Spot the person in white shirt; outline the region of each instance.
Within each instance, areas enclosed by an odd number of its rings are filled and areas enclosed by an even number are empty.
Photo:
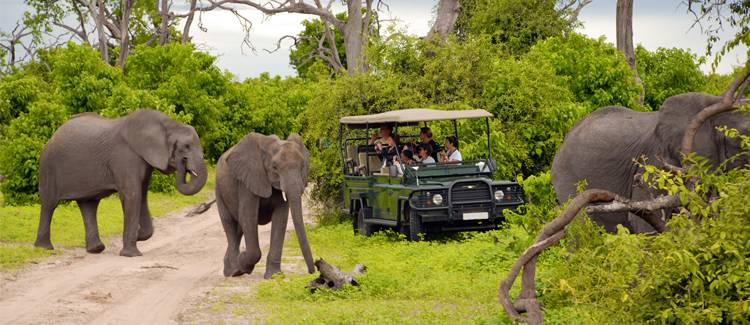
[[[449,136],[445,138],[445,145],[447,152],[442,156],[442,160],[447,163],[457,163],[462,161],[462,156],[458,148],[458,141],[457,137],[453,136]]]
[[[431,145],[422,143],[417,146],[417,154],[421,163],[424,164],[434,164],[436,163],[435,159],[431,156],[431,151],[430,153]]]

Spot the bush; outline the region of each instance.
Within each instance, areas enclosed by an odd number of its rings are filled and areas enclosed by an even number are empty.
[[[106,108],[107,100],[111,95],[113,89],[123,80],[120,70],[102,61],[98,52],[94,49],[87,45],[79,45],[71,42],[64,48],[58,48],[51,51],[45,59],[51,68],[49,75],[56,91],[59,95],[60,103],[66,106],[70,114],[85,112],[98,112]]]
[[[575,97],[576,101],[587,104],[590,110],[608,105],[619,105],[636,109],[637,100],[640,94],[640,86],[635,83],[633,72],[624,60],[624,56],[610,43],[605,42],[604,38],[594,39],[575,33],[571,33],[564,37],[554,37],[540,42],[533,46],[527,55],[530,61],[539,64],[546,63],[557,75],[566,77],[569,89]]]
[[[43,100],[35,102],[28,107],[28,112],[22,114],[11,122],[3,132],[0,141],[0,175],[7,177],[0,185],[6,204],[15,205],[26,204],[38,201],[38,180],[39,158],[44,145],[54,132],[69,116],[66,107],[52,101]]]
[[[700,91],[706,83],[706,78],[700,69],[695,55],[686,50],[675,48],[668,49],[664,48],[659,48],[652,53],[641,46],[637,46],[635,53],[639,75],[645,86],[645,104],[655,110],[659,108],[666,98],[682,93],[696,91]],[[724,87],[730,82],[725,82]]]

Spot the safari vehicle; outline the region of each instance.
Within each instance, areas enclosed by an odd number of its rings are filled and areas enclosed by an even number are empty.
[[[503,209],[514,210],[523,203],[523,191],[516,182],[491,179],[495,164],[491,154],[491,143],[489,123],[492,114],[484,110],[458,110],[404,109],[377,114],[345,117],[340,119],[339,138],[344,171],[343,193],[345,206],[343,210],[351,216],[355,232],[368,237],[378,228],[390,227],[406,235],[409,240],[419,240],[420,234],[495,229],[504,221]],[[399,176],[396,168],[389,168],[375,151],[375,147],[368,143],[372,128],[376,130],[382,126],[390,126],[402,143],[412,140],[418,142],[419,125],[428,126],[427,122],[452,121],[454,134],[458,137],[458,119],[482,119],[486,120],[487,142],[486,158],[458,163],[418,164],[404,167],[403,176]]]

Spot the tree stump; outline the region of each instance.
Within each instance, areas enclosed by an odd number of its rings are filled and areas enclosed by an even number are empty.
[[[359,286],[356,276],[360,275],[366,272],[366,266],[362,264],[357,264],[351,272],[343,272],[337,267],[328,263],[321,258],[314,263],[320,273],[319,277],[311,281],[306,287],[313,292],[320,288],[326,288],[334,290],[340,289],[347,284],[354,286]]]

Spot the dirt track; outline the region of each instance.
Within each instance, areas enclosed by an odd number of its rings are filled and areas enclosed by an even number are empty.
[[[82,248],[60,257],[54,257],[10,274],[0,274],[0,324],[83,324],[168,324],[192,318],[185,314],[219,283],[225,281],[221,271],[226,242],[216,208],[215,205],[203,214],[185,218],[186,209],[155,221],[155,232],[152,238],[138,244],[143,256],[133,258],[119,257],[121,238],[109,238],[106,250],[101,254],[87,254]],[[270,233],[270,224],[262,227],[259,235],[264,255],[254,274],[237,279],[249,287],[261,281]],[[294,226],[289,221],[288,232]]]

